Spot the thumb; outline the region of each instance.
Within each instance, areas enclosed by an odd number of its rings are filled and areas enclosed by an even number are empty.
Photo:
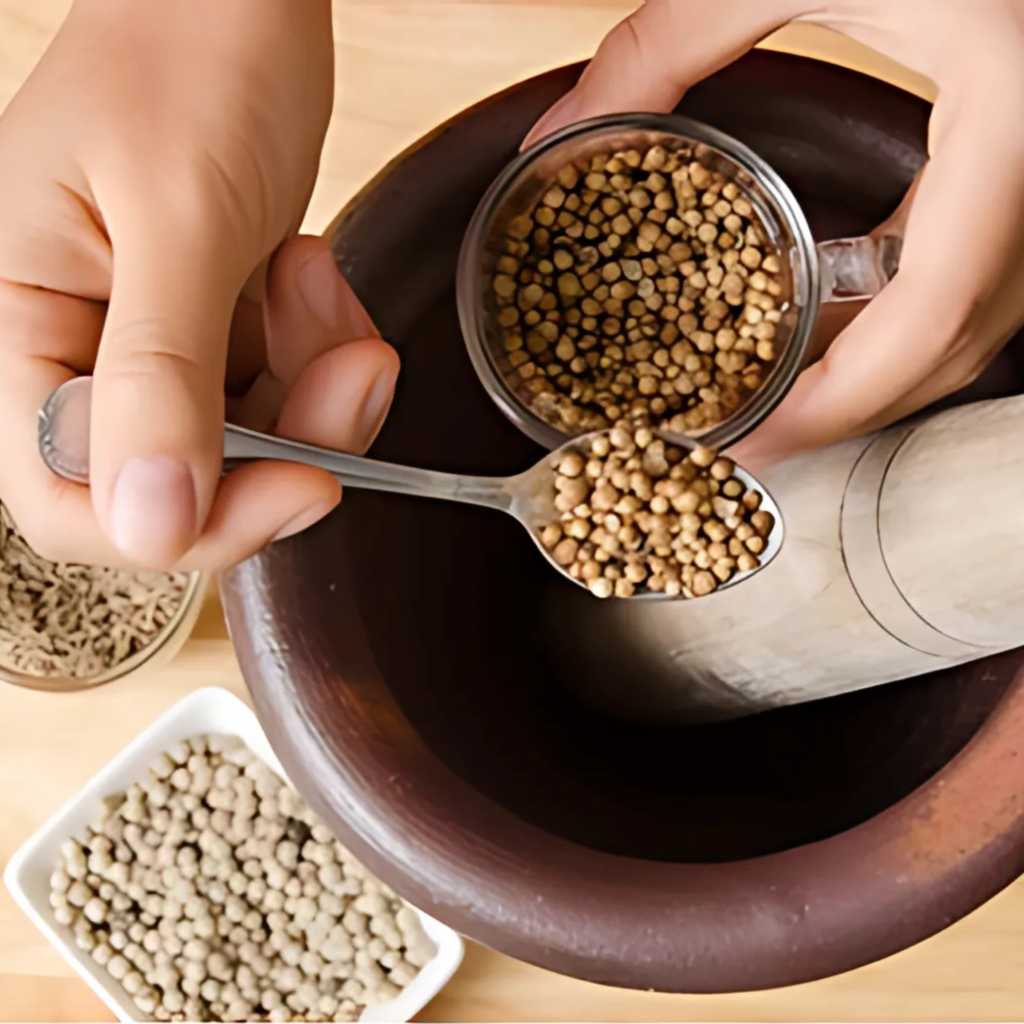
[[[526,139],[525,147],[567,125],[601,115],[633,111],[666,112],[673,109],[690,86],[739,57],[760,40],[801,13],[807,4],[798,0],[717,0],[649,0],[607,35],[574,89],[559,100],[538,122]]]
[[[111,298],[94,371],[90,474],[97,517],[116,547],[131,563],[152,568],[170,568],[190,549],[202,531],[215,494],[221,468],[224,413],[223,379],[230,322],[245,275],[236,275],[237,259],[205,240],[157,237],[116,242]]]

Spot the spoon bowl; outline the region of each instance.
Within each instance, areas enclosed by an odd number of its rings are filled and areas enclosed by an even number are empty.
[[[439,472],[390,464],[266,434],[231,424],[224,424],[224,465],[226,469],[252,461],[287,461],[310,465],[330,473],[344,486],[481,505],[508,513],[520,522],[551,566],[566,578],[586,589],[586,582],[568,572],[541,541],[542,528],[559,520],[560,514],[555,505],[557,471],[565,456],[576,453],[586,458],[594,439],[611,432],[600,431],[571,439],[524,472],[510,477],[485,477]],[[87,486],[89,479],[89,423],[91,411],[91,377],[76,377],[55,389],[39,413],[38,440],[40,454],[49,469],[62,478]],[[713,592],[733,586],[765,568],[781,550],[785,529],[779,507],[766,489],[751,475],[737,466],[732,474],[748,489],[761,494],[761,508],[773,515],[774,523],[756,568],[737,572]],[[641,589],[630,600],[673,600],[665,593]]]
[[[557,468],[567,454],[576,453],[586,456],[594,439],[610,432],[603,430],[581,435],[562,445],[525,472],[506,480],[507,489],[512,498],[508,511],[526,528],[534,542],[549,563],[565,577],[586,588],[585,582],[573,576],[554,559],[552,552],[541,542],[541,530],[561,517],[554,504],[555,490],[553,483]],[[761,508],[773,516],[775,525],[767,538],[764,550],[758,557],[760,563],[756,568],[737,572],[724,583],[720,583],[714,593],[732,587],[764,569],[776,557],[782,546],[785,530],[783,518],[777,504],[765,487],[748,472],[736,466],[732,475],[742,482],[746,490],[755,490],[762,495]],[[629,600],[672,600],[663,593],[642,589],[633,595]]]

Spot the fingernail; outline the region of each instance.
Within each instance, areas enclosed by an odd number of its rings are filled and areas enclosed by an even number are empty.
[[[379,374],[367,395],[363,406],[361,418],[361,443],[364,450],[370,446],[380,430],[390,408],[397,378],[396,373],[387,369]]]
[[[301,296],[312,316],[322,324],[332,330],[338,326],[339,316],[339,283],[341,279],[332,254],[329,249],[323,249],[299,268],[297,284]]]
[[[175,458],[132,458],[123,465],[114,487],[111,511],[112,538],[120,551],[139,564],[160,566],[173,563],[187,548],[194,537],[196,526],[196,499],[194,479],[189,467]]]
[[[299,270],[298,283],[300,293],[312,316],[330,330],[340,334],[335,343],[379,336],[375,326],[353,290],[338,269],[331,251],[324,249],[305,263]]]
[[[344,340],[356,340],[379,337],[379,333],[358,297],[344,276],[339,273],[338,280],[340,285],[338,293],[341,314],[339,329],[345,336]]]
[[[273,538],[272,543],[303,532],[318,522],[333,510],[334,504],[327,502],[320,502],[304,510],[283,526]]]

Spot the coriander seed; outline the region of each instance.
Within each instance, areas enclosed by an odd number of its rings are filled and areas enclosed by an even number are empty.
[[[760,506],[762,496],[735,476],[736,464],[706,447],[687,451],[660,438],[642,415],[617,421],[609,430],[585,439],[586,448],[552,457],[555,518],[537,531],[542,543],[556,562],[598,598],[628,598],[647,592],[686,597],[704,597],[732,580],[737,573],[757,569],[776,520]],[[571,494],[571,507],[562,499]]]
[[[655,428],[696,436],[736,413],[767,380],[779,356],[778,329],[788,303],[787,284],[760,218],[734,182],[700,163],[692,146],[680,139],[677,146],[596,154],[566,166],[553,175],[536,207],[511,220],[491,284],[493,305],[502,340],[499,367],[507,383],[537,416],[563,433],[578,434],[606,428],[625,414],[645,416]]]

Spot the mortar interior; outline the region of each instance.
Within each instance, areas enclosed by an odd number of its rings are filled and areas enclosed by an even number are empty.
[[[604,718],[572,698],[551,649],[553,625],[543,616],[552,587],[569,586],[552,573],[515,522],[487,510],[350,491],[340,511],[290,545],[288,575],[302,584],[274,597],[276,617],[309,640],[307,667],[321,660],[340,679],[367,677],[365,642],[376,679],[365,695],[398,743],[409,731],[464,781],[529,823],[593,849],[654,860],[685,862],[730,861],[783,850],[839,833],[887,808],[920,785],[960,750],[996,704],[1021,662],[1015,653],[965,668],[721,724],[666,730]],[[336,249],[343,268],[404,361],[396,403],[372,454],[380,458],[473,473],[510,473],[532,464],[542,453],[503,418],[479,386],[464,350],[455,309],[453,275],[459,242],[474,206],[539,111],[564,90],[571,69],[535,82],[470,113],[393,168],[338,226]],[[751,55],[690,92],[682,111],[738,136],[771,162],[795,190],[819,239],[863,233],[893,209],[924,156],[926,104],[859,75],[855,89],[835,69],[823,74],[810,63],[763,53]],[[1013,348],[963,399],[1016,391],[1020,380]],[[324,716],[332,714],[314,683],[295,683]],[[324,718],[322,729],[343,736],[345,723]],[[338,622],[353,607],[360,622]]]

